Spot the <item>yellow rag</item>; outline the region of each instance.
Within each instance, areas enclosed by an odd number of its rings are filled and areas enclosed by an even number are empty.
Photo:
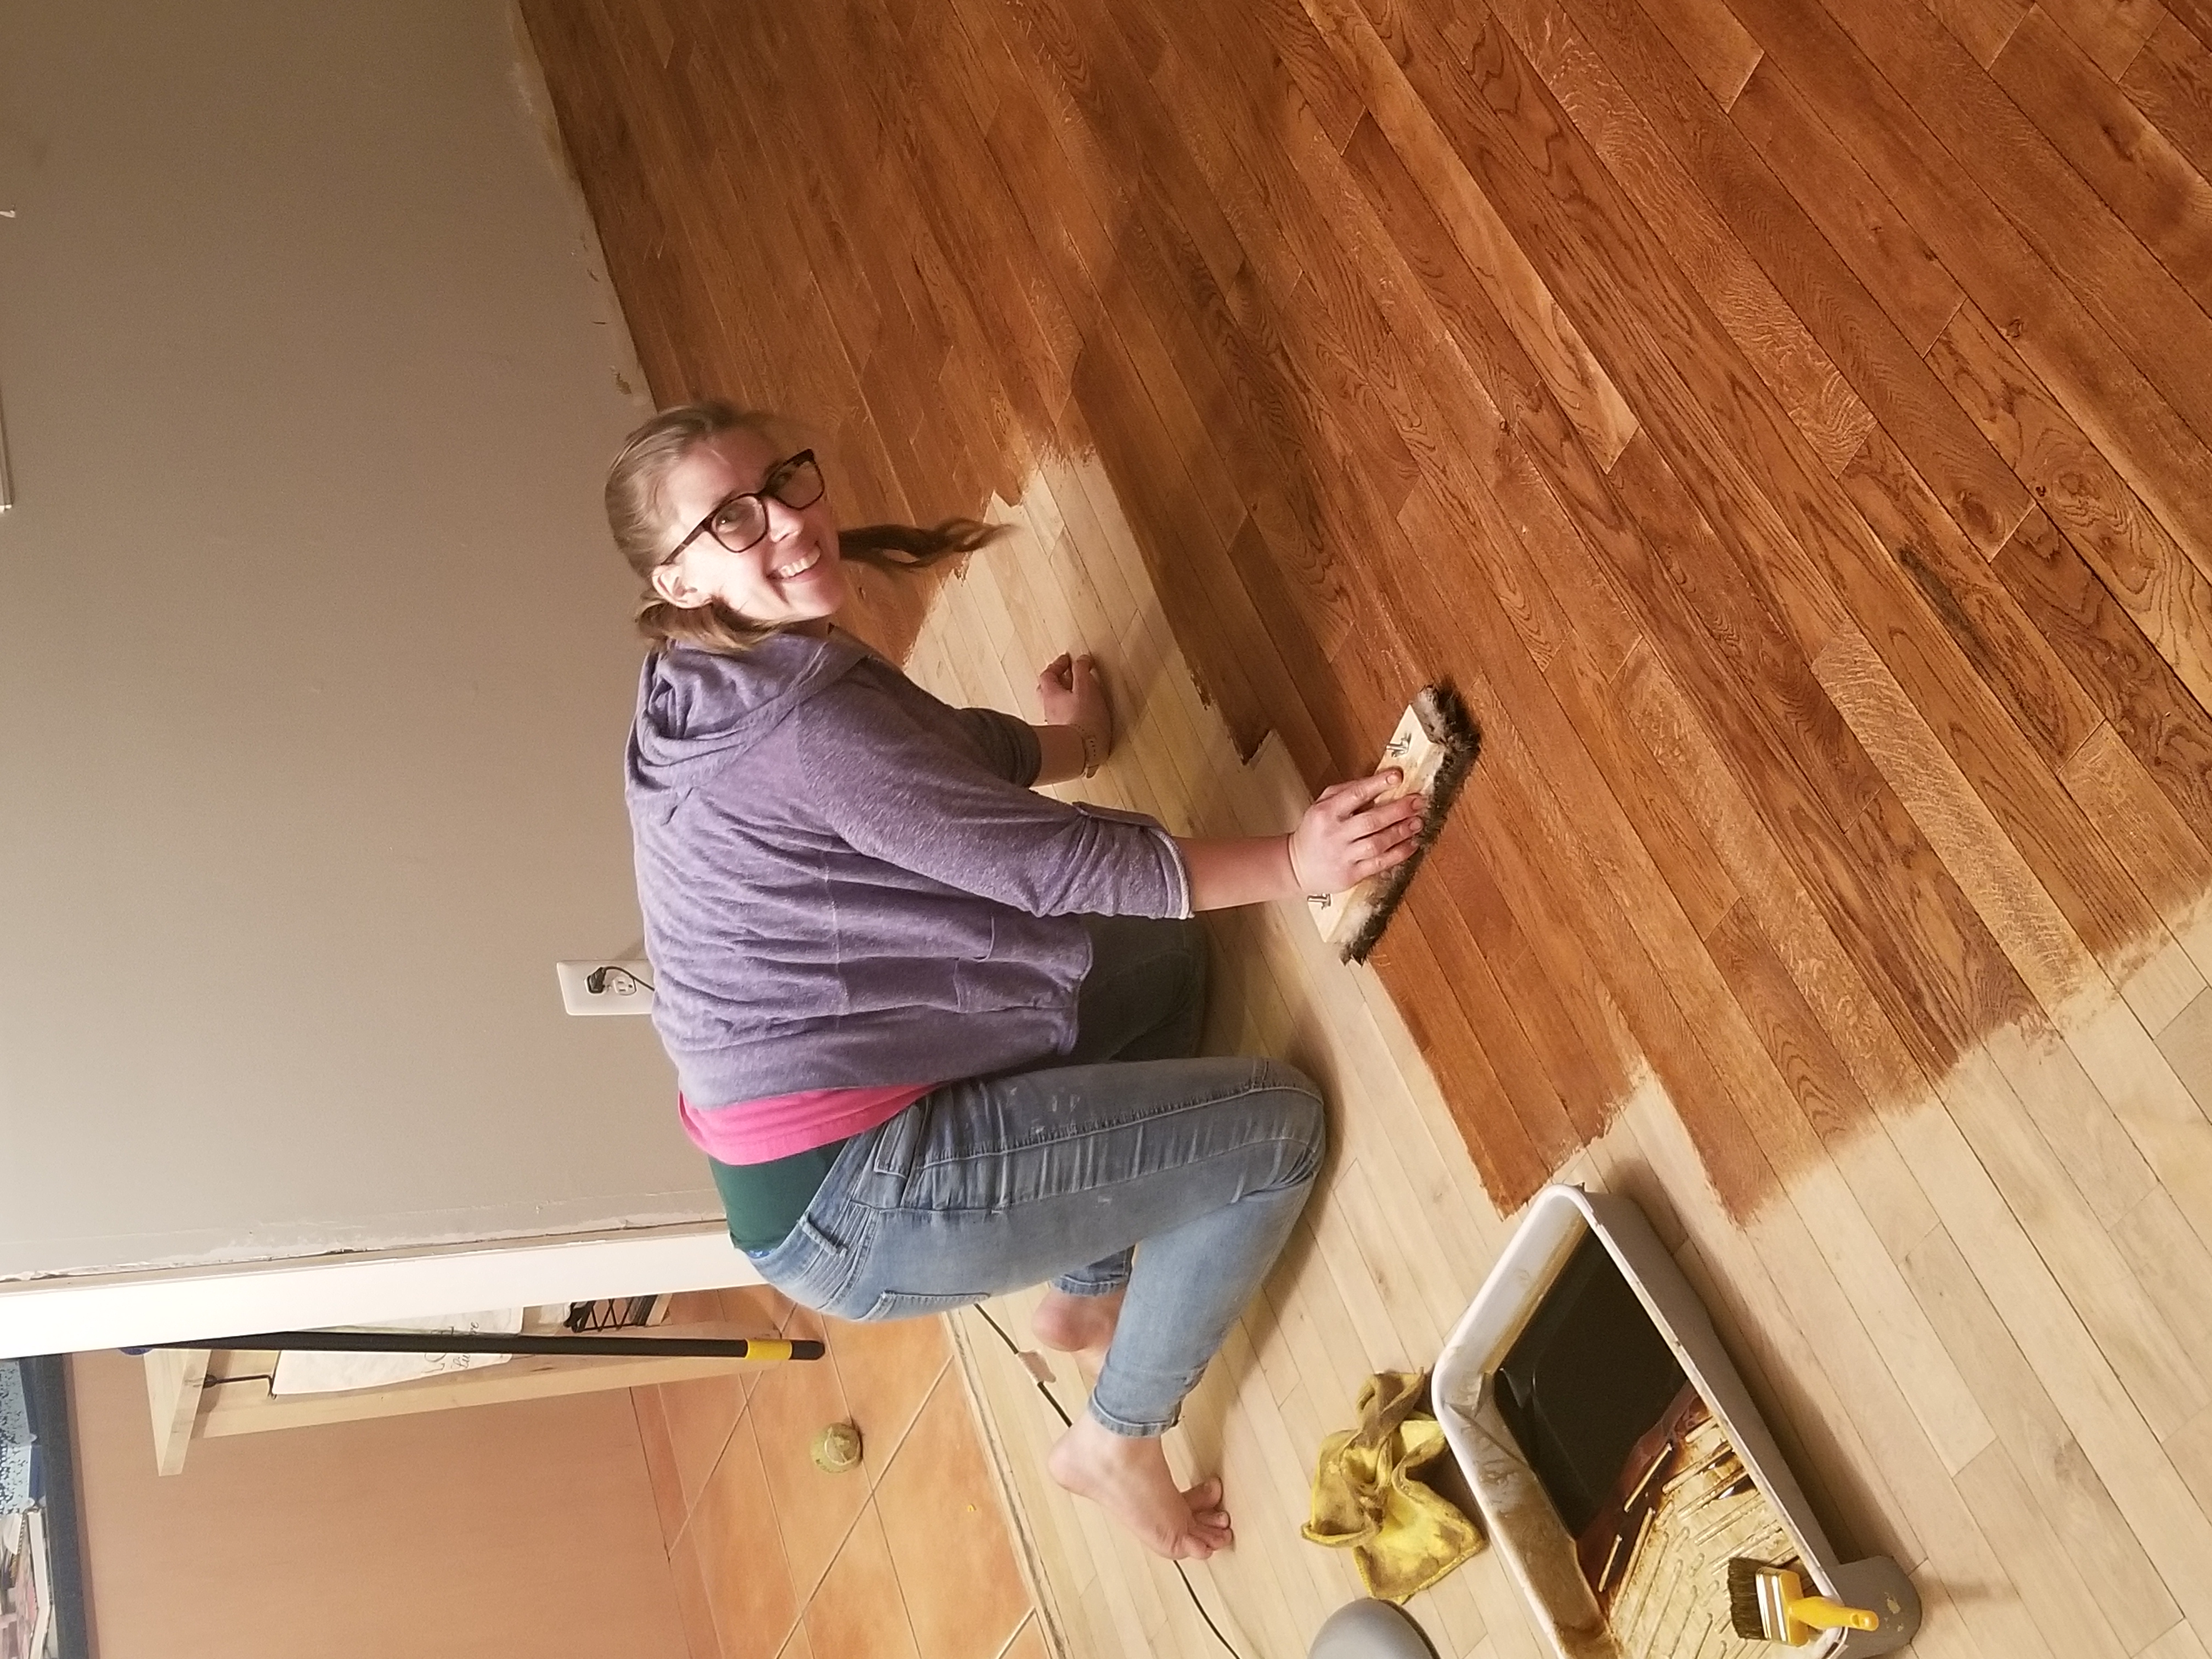
[[[1436,1418],[1416,1409],[1426,1380],[1422,1374],[1383,1372],[1363,1383],[1358,1401],[1358,1427],[1328,1437],[1322,1448],[1311,1496],[1311,1521],[1302,1529],[1304,1538],[1324,1546],[1351,1548],[1362,1584],[1370,1595],[1399,1604],[1432,1583],[1485,1547],[1481,1533],[1460,1510],[1413,1475],[1449,1449]]]

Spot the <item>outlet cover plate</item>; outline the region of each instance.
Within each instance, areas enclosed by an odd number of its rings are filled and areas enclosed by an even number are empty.
[[[644,961],[592,959],[556,963],[556,974],[566,1012],[573,1016],[647,1015],[653,1007],[651,965]],[[591,975],[606,969],[605,989],[594,993],[590,988]]]

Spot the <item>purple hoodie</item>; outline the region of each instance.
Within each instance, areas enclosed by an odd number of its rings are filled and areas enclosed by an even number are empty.
[[[676,647],[647,659],[628,755],[627,795],[648,954],[655,971],[654,1021],[690,1103],[705,1108],[808,1090],[942,1082],[1050,1061],[1073,1044],[1077,991],[1091,962],[1082,912],[1178,917],[1191,913],[1188,872],[1173,840],[1153,819],[1034,793],[1039,749],[1026,724],[992,710],[950,708],[850,636],[777,633],[738,657]]]

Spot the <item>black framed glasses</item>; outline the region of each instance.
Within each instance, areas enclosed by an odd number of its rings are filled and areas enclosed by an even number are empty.
[[[770,498],[795,511],[810,507],[821,499],[826,486],[812,449],[802,450],[773,465],[759,491],[736,493],[722,501],[663,558],[661,564],[672,563],[701,534],[708,534],[728,550],[741,553],[758,544],[766,535],[769,520],[765,501]]]

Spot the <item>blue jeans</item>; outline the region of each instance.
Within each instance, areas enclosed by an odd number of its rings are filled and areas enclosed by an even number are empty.
[[[1319,1171],[1327,1134],[1317,1090],[1297,1070],[1265,1059],[1194,1057],[1203,1021],[1206,939],[1196,922],[1092,918],[1093,964],[1080,993],[1078,1043],[1065,1061],[1043,1068],[947,1084],[846,1146],[804,1217],[783,1242],[750,1257],[764,1279],[799,1303],[846,1320],[878,1320],[947,1310],[1044,1280],[1075,1296],[1128,1291],[1089,1411],[1106,1429],[1134,1437],[1163,1434],[1279,1252]]]

